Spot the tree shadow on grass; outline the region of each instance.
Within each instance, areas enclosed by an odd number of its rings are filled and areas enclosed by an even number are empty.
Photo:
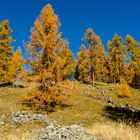
[[[140,91],[140,84],[136,85],[130,84],[129,86],[135,89],[139,89]]]
[[[132,108],[133,109],[129,109],[124,107],[120,107],[116,106],[117,107],[110,106],[106,106],[105,108],[105,112],[104,116],[106,116],[106,117],[119,122],[123,122],[127,124],[133,124],[131,123],[135,124],[138,124],[140,121],[140,111]]]
[[[66,110],[65,109],[69,108],[73,109],[73,105],[67,104],[63,104],[58,107],[62,110]]]
[[[10,82],[2,82],[4,83],[0,83],[0,88],[6,87],[13,88],[25,88],[25,86],[21,85],[14,84]]]
[[[73,108],[73,105],[64,104],[58,105],[55,106],[57,107],[54,107],[50,108],[52,107],[48,108],[48,111],[46,107],[46,109],[44,108],[36,107],[32,102],[24,101],[22,103],[23,107],[24,106],[38,112],[43,112],[41,111],[45,112],[44,111],[48,113],[54,112],[57,111],[58,107],[60,110],[64,110],[68,108]]]

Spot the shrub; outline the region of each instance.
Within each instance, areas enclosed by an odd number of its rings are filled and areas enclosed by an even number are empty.
[[[120,90],[119,97],[129,97],[127,98],[131,97],[131,93],[130,92],[129,87],[125,79],[124,78],[120,78]]]
[[[58,86],[54,86],[52,87],[51,87],[46,91],[43,92],[39,90],[37,90],[33,93],[29,95],[25,95],[24,97],[24,101],[25,101],[31,105],[33,107],[35,107],[35,109],[39,109],[49,111],[47,112],[55,111],[53,110],[57,107],[55,106],[61,106],[65,100],[66,98],[65,94],[62,93],[62,90],[61,92]]]

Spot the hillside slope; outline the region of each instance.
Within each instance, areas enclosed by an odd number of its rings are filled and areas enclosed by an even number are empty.
[[[106,134],[100,131],[107,127],[109,134],[109,132],[115,135],[114,129],[118,129],[120,124],[104,116],[106,112],[106,108],[109,104],[103,99],[107,98],[111,98],[119,104],[126,102],[132,106],[137,107],[135,108],[140,109],[140,103],[139,105],[140,95],[140,90],[131,88],[130,89],[132,96],[131,98],[118,98],[119,89],[118,91],[118,85],[110,84],[110,85],[102,83],[95,83],[98,85],[95,87],[90,86],[76,82],[72,82],[68,81],[60,85],[62,89],[65,93],[67,95],[67,99],[62,107],[58,107],[54,112],[48,114],[44,111],[37,111],[23,103],[22,99],[23,95],[33,92],[36,85],[32,84],[25,88],[18,88],[6,87],[0,88],[0,139],[11,139],[12,136],[15,139],[21,139],[27,136],[31,135],[33,128],[42,128],[46,126],[45,122],[36,121],[36,122],[31,121],[21,124],[13,124],[8,120],[12,112],[24,111],[32,114],[35,113],[47,114],[50,119],[56,120],[59,125],[72,125],[74,124],[81,125],[88,128],[91,135],[95,135],[100,138],[103,135],[108,139]],[[117,130],[127,132],[124,130],[132,131],[133,138],[136,140],[136,137],[140,138],[137,133],[140,133],[140,128],[130,127],[123,125],[122,128],[123,130]],[[115,138],[118,140],[120,139]]]

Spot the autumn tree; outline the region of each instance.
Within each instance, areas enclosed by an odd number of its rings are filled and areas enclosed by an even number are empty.
[[[30,43],[28,44],[27,48],[30,53],[31,59],[30,58],[31,61],[29,62],[33,69],[33,73],[38,75],[38,79],[41,85],[38,91],[32,94],[30,100],[36,105],[40,108],[46,109],[48,110],[56,105],[62,103],[63,99],[61,95],[59,87],[57,85],[57,79],[58,81],[56,74],[56,68],[59,67],[58,63],[58,51],[60,51],[62,47],[64,42],[62,38],[61,39],[61,34],[58,30],[60,26],[60,22],[51,5],[49,4],[45,6],[41,12],[40,16],[37,19],[34,24],[34,26],[31,31]]]
[[[122,97],[129,97],[127,98],[131,97],[131,95],[128,84],[126,80],[124,78],[120,77],[120,90],[119,93],[120,91],[119,96],[120,97],[124,98]]]
[[[82,44],[80,52],[76,55],[78,55],[77,66],[77,74],[76,78],[80,81],[84,82],[85,83],[89,83],[91,79],[90,74],[90,65],[89,56],[89,52],[87,51],[85,46],[83,45]]]
[[[24,72],[23,67],[23,61],[22,56],[21,49],[18,49],[17,51],[13,53],[13,56],[10,62],[9,63],[8,71],[6,76],[8,81],[13,83],[14,82],[19,79],[20,79],[20,77],[22,73],[23,70]]]
[[[57,66],[56,64],[57,68],[55,69],[59,68],[61,80],[62,81],[69,78],[71,76],[74,71],[74,61],[73,54],[69,47],[69,43],[66,39],[66,41],[64,41],[64,45],[60,50],[58,53]]]
[[[128,50],[130,61],[128,64],[129,65],[130,79],[130,83],[134,86],[140,86],[140,48],[139,44],[131,35],[127,35],[126,40],[126,44],[128,48]]]
[[[85,34],[84,41],[85,39],[85,44],[89,46],[89,50],[90,66],[90,70],[91,78],[93,82],[93,87],[94,85],[94,81],[97,80],[103,80],[103,79],[105,75],[105,54],[103,45],[99,36],[95,34],[93,30],[91,28],[87,29],[87,30]]]
[[[126,58],[126,47],[123,43],[123,41],[121,37],[116,34],[115,34],[112,40],[113,41],[108,41],[108,60],[110,75],[109,74],[110,80],[110,82],[118,82],[120,81],[120,77],[124,77],[125,73],[125,69],[126,63],[125,64],[126,60],[125,62]]]
[[[69,47],[69,43],[66,39],[65,44],[65,45],[63,49],[62,50],[61,52],[60,50],[61,56],[61,60],[63,60],[62,65],[64,66],[60,67],[60,69],[62,73],[61,76],[62,74],[62,80],[68,79],[71,75],[72,73],[73,75],[75,65],[74,67],[74,59],[73,54]]]
[[[0,82],[7,82],[8,80],[7,74],[9,69],[9,66],[13,53],[11,44],[13,40],[11,34],[12,31],[9,25],[9,24],[8,20],[5,20],[1,22],[0,25],[0,75],[1,79],[0,77]]]
[[[56,53],[57,57],[55,62],[54,75],[54,76],[57,82],[62,82],[62,81],[67,79],[71,77],[69,76],[73,75],[71,74],[74,73],[74,61],[73,54],[69,47],[69,42],[67,40],[63,40],[63,46],[61,47],[57,50],[57,55]]]

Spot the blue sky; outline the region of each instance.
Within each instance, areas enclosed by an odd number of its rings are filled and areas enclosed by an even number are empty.
[[[13,44],[15,50],[20,46],[23,50],[22,41],[29,42],[30,30],[35,20],[38,16],[41,10],[47,3],[51,3],[55,11],[59,16],[61,23],[61,27],[60,29],[63,33],[63,37],[70,41],[70,47],[74,54],[78,52],[82,42],[81,38],[83,38],[85,30],[89,27],[93,28],[96,33],[100,36],[105,47],[106,50],[107,46],[107,41],[111,39],[115,32],[124,38],[127,34],[131,34],[136,40],[140,41],[140,0],[0,0],[0,21],[5,20],[3,19],[8,19],[11,27],[13,31],[12,33],[13,37],[16,41]]]

